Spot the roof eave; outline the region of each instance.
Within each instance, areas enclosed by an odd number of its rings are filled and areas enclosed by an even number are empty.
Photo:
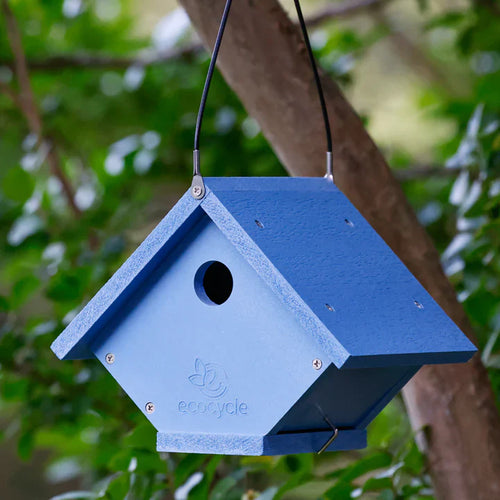
[[[167,215],[162,220],[144,241],[56,339],[50,347],[59,359],[85,359],[93,356],[89,347],[95,336],[101,333],[106,322],[135,287],[133,285],[142,281],[156,261],[164,257],[203,214],[203,210],[197,210],[200,205],[200,201],[194,199],[188,191]]]
[[[474,345],[470,342],[470,348],[451,352],[404,353],[400,354],[383,354],[363,355],[359,356],[351,355],[346,361],[342,367],[344,369],[374,368],[379,367],[404,366],[419,366],[437,364],[444,364],[463,363],[469,361],[477,351]]]

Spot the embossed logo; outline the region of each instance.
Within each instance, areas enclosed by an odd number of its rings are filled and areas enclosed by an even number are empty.
[[[199,357],[195,361],[195,373],[188,377],[190,382],[202,392],[206,396],[214,399],[222,397],[227,392],[228,386],[227,376],[224,370],[221,366],[214,363],[204,363]]]
[[[206,397],[199,400],[182,400],[177,403],[177,411],[185,415],[201,417],[229,418],[248,415],[249,411],[247,403],[234,396],[228,398],[227,394],[229,387],[228,378],[224,369],[219,365],[215,363],[206,363],[198,357],[195,361],[195,373],[188,377],[189,382],[201,392]],[[221,399],[223,395],[227,395],[225,399]]]

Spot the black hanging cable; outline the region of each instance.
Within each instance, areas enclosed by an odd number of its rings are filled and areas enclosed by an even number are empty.
[[[217,59],[232,3],[232,0],[227,0],[225,6],[221,20],[210,62],[208,71],[205,82],[200,105],[197,118],[194,141],[193,162],[193,179],[191,189],[193,197],[197,199],[202,199],[205,195],[205,187],[200,169],[200,152],[199,148],[201,128],[209,90],[216,64]]]
[[[294,0],[294,2],[307,51],[312,69],[322,112],[326,136],[327,152],[326,177],[333,180],[333,171],[332,154],[333,150],[332,141],[332,137],[328,113],[323,90],[317,66],[311,46],[305,21],[303,15],[299,0]]]
[[[213,76],[223,36],[229,15],[232,2],[232,0],[227,0],[221,20],[212,55],[203,91],[200,105],[197,118],[194,141],[194,150],[199,152],[199,147],[201,128],[209,90]],[[199,174],[199,171],[194,174]]]
[[[194,142],[193,161],[193,180],[191,188],[193,197],[197,199],[203,198],[205,194],[205,188],[200,169],[200,140],[201,128],[208,95],[220,48],[232,3],[232,0],[227,0],[225,5],[210,62],[204,86],[196,123]],[[332,152],[332,142],[331,131],[327,109],[319,74],[311,46],[305,21],[302,12],[299,0],[294,0],[297,13],[308,55],[313,72],[322,112],[325,128],[327,143],[327,160],[326,177],[333,180]]]

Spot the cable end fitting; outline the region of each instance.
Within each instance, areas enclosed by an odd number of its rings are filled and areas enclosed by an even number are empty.
[[[325,178],[330,181],[334,183],[333,166],[333,153],[329,150],[326,154],[326,171]]]
[[[200,152],[198,149],[194,149],[196,150],[193,150],[193,176],[200,175],[201,175],[200,170]]]
[[[201,200],[205,196],[206,190],[204,182],[200,172],[200,150],[193,150],[193,178],[191,186],[191,194],[195,200]]]
[[[191,186],[191,195],[192,195],[194,199],[199,200],[203,199],[206,193],[206,190],[203,179],[201,175],[195,175],[193,178]]]

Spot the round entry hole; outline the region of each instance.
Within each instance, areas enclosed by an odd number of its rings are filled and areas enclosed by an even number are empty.
[[[233,280],[232,275],[228,267],[222,263],[217,261],[209,261],[201,266],[198,270],[195,277],[195,290],[200,300],[209,305],[220,305],[227,301],[231,294],[233,289]]]

